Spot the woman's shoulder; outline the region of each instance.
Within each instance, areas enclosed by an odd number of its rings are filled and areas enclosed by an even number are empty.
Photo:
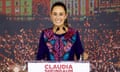
[[[43,29],[42,32],[52,32],[52,28],[45,28],[47,29]]]
[[[78,30],[74,28],[70,27],[68,28],[68,32],[71,32],[76,33]]]
[[[43,32],[45,36],[49,37],[54,34],[52,28],[47,28],[42,31]]]

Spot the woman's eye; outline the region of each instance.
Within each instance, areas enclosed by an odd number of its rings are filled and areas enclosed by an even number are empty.
[[[52,14],[55,16],[57,16],[57,13]]]
[[[58,14],[61,16],[64,14],[62,13]]]
[[[53,13],[54,16],[60,15],[58,16],[63,16],[63,13]]]

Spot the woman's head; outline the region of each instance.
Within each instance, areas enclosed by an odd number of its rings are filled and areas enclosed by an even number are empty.
[[[57,2],[54,4],[53,5],[51,8],[51,14],[50,14],[52,21],[55,26],[60,26],[65,25],[65,23],[67,19],[67,10],[65,5],[61,2]]]
[[[67,13],[67,9],[65,5],[66,4],[64,4],[61,2],[57,2],[53,4],[51,8],[51,12],[52,12],[54,7],[56,6],[60,6],[64,9],[65,13]]]

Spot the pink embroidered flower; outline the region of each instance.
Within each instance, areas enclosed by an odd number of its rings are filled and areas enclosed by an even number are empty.
[[[72,46],[72,43],[71,42],[67,42],[66,46],[64,48],[65,53],[66,52],[70,50]]]
[[[51,49],[54,47],[48,42],[46,44],[50,50]]]
[[[72,30],[68,31],[65,35],[65,39],[67,40],[70,39],[75,32]]]
[[[53,35],[53,34],[52,30],[46,29],[45,31],[45,35],[47,38],[51,38]]]

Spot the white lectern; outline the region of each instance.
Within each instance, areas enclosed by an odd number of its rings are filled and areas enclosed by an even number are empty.
[[[72,62],[74,61],[70,62],[72,61],[67,61],[53,62],[48,62],[44,61],[46,62],[42,61],[29,61],[28,64],[28,72],[90,72],[90,63],[88,62]]]

